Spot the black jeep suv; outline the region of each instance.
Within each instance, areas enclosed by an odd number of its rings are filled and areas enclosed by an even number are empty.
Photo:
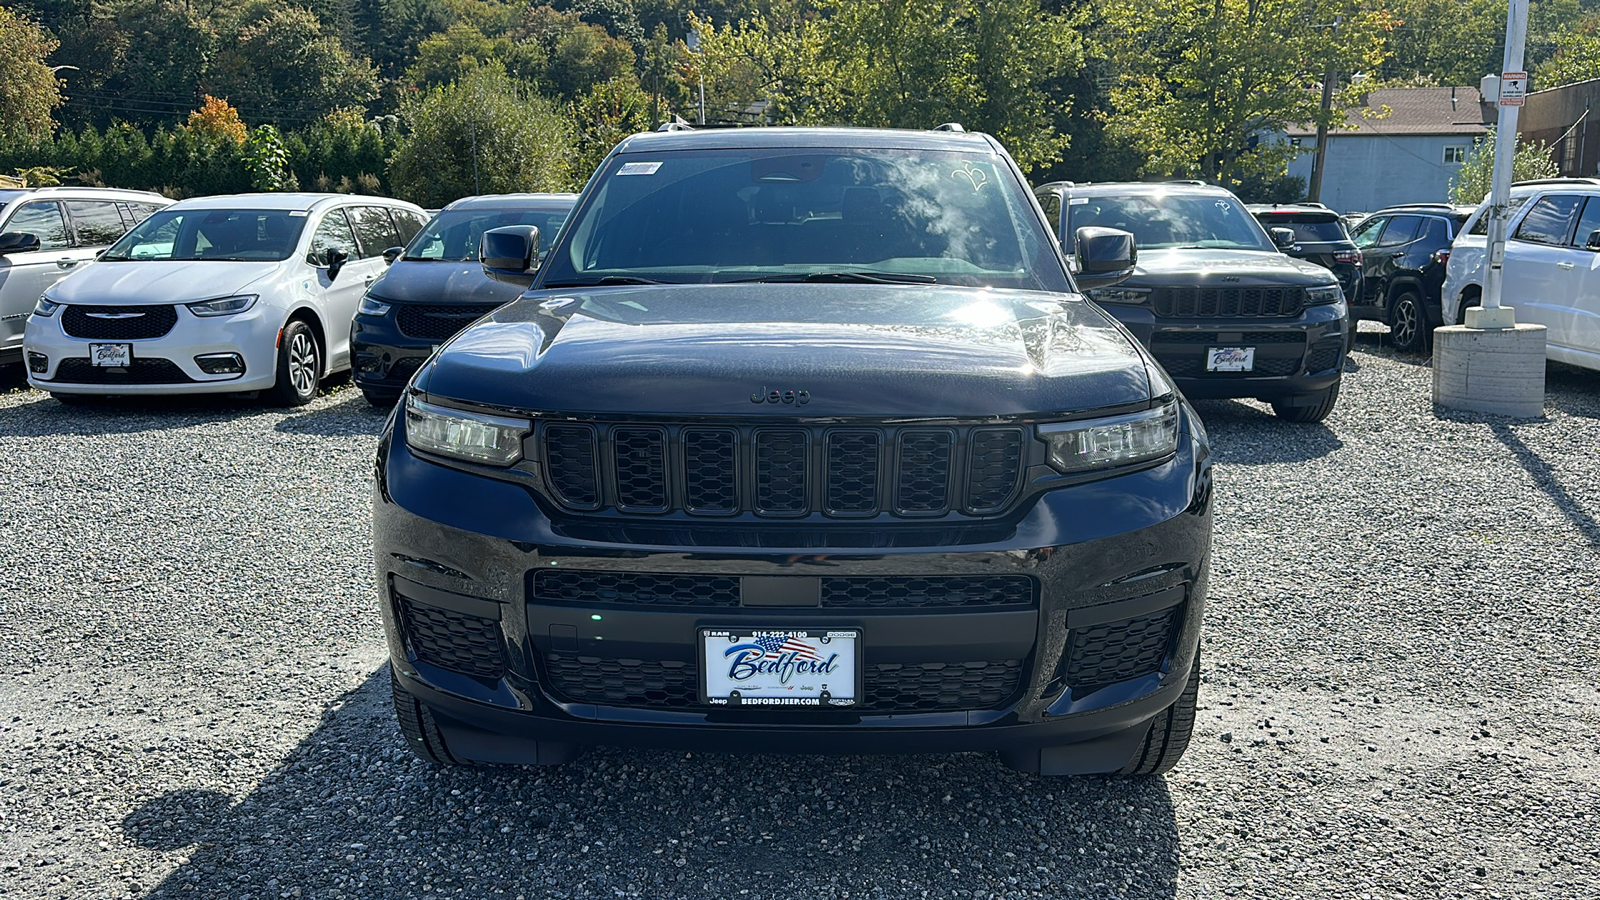
[[[1089,295],[1141,339],[1188,397],[1256,398],[1269,402],[1277,415],[1293,422],[1320,422],[1335,406],[1350,332],[1346,303],[1336,277],[1325,268],[1288,257],[1278,249],[1294,244],[1294,233],[1285,227],[1270,237],[1231,192],[1197,182],[1076,184],[1058,181],[1036,190],[1065,250],[1072,253],[1077,229],[1093,225],[1132,231],[1139,247],[1138,269],[1120,285],[1089,291]]]
[[[1433,328],[1443,323],[1441,291],[1452,243],[1477,207],[1440,204],[1415,204],[1388,208],[1372,214],[1352,228],[1352,238],[1362,253],[1364,264],[1364,285],[1360,298],[1351,298],[1351,315],[1354,320],[1377,320],[1389,326],[1392,344],[1402,351],[1423,351],[1429,346]]]
[[[1184,751],[1193,722],[1211,533],[1209,448],[1196,415],[1142,346],[1100,307],[1084,301],[1015,164],[991,137],[957,132],[760,128],[638,135],[624,140],[600,166],[541,268],[536,227],[493,229],[483,239],[484,267],[532,289],[450,340],[419,372],[381,437],[373,499],[376,561],[400,724],[416,752],[437,762],[560,762],[584,744],[817,753],[998,751],[1009,765],[1053,774],[1166,771]],[[1112,284],[1133,265],[1129,234],[1086,228],[1079,239],[1079,285]]]
[[[1304,203],[1300,204],[1269,204],[1251,205],[1247,208],[1270,234],[1273,228],[1284,227],[1294,232],[1296,242],[1283,250],[1288,256],[1313,262],[1333,272],[1343,291],[1347,305],[1359,299],[1363,275],[1363,260],[1338,213],[1320,204]]]

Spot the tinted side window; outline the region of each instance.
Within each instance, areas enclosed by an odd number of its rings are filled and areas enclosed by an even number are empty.
[[[125,230],[123,219],[115,203],[107,201],[67,201],[65,205],[70,217],[80,245],[93,247],[108,246],[121,237]]]
[[[403,209],[393,209],[391,211],[403,245],[409,245],[410,241],[426,226],[426,218],[412,211]]]
[[[135,218],[136,222],[142,220],[152,214],[164,208],[158,205],[133,203],[128,205]]]
[[[1060,195],[1053,191],[1047,191],[1037,196],[1051,226],[1052,234],[1060,235],[1061,229],[1061,200]]]
[[[1377,216],[1368,219],[1360,223],[1352,235],[1352,239],[1357,246],[1363,248],[1374,245],[1387,221],[1387,217]]]
[[[1475,235],[1487,235],[1490,216],[1487,209],[1485,209],[1468,233]],[[1508,216],[1513,219],[1522,206],[1526,204],[1528,196],[1512,196],[1508,203]]]
[[[1516,228],[1513,238],[1523,241],[1546,244],[1565,244],[1572,233],[1582,197],[1573,195],[1554,195],[1541,198],[1529,211]]]
[[[17,210],[5,226],[5,231],[34,234],[39,240],[41,250],[60,249],[70,245],[67,228],[59,204],[55,202],[37,202],[25,204]]]
[[[366,258],[378,256],[387,248],[403,245],[387,209],[380,207],[352,207],[347,210],[362,250],[361,257]]]
[[[1587,200],[1576,231],[1573,238],[1573,244],[1578,247],[1587,248],[1590,235],[1600,230],[1600,196],[1590,196]]]
[[[310,254],[312,264],[320,266],[327,266],[327,250],[337,249],[346,253],[352,259],[359,258],[359,250],[343,209],[333,209],[326,214],[313,236]]]
[[[1425,221],[1422,237],[1425,244],[1430,248],[1437,249],[1450,246],[1451,241],[1448,223],[1444,219],[1429,217]]]
[[[1422,220],[1420,216],[1407,216],[1403,215],[1393,217],[1385,228],[1376,246],[1381,247],[1399,246],[1410,242],[1416,238],[1418,228]]]

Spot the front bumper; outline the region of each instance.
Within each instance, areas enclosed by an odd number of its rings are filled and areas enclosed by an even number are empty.
[[[26,326],[24,345],[30,387],[54,393],[123,395],[144,394],[232,393],[268,389],[275,383],[278,333],[282,325],[282,311],[258,301],[254,307],[241,314],[211,318],[196,317],[181,305],[176,308],[176,324],[162,337],[137,339],[119,338],[90,339],[70,336],[63,327],[63,311],[49,317],[31,316]],[[90,361],[90,344],[131,344],[134,367],[108,370],[93,367]],[[196,356],[236,353],[246,364],[243,374],[207,374],[196,361]]]
[[[1157,316],[1147,307],[1106,304],[1102,306],[1127,327],[1147,347],[1187,398],[1255,398],[1265,400],[1313,397],[1339,381],[1349,344],[1351,327],[1346,305],[1340,304],[1309,307],[1295,318],[1172,318]],[[1207,349],[1215,347],[1254,347],[1254,369],[1249,372],[1206,372]]]
[[[417,337],[403,332],[396,321],[404,304],[384,300],[392,307],[383,315],[356,314],[352,322],[350,338],[352,377],[359,388],[375,393],[399,395],[425,361],[444,343],[471,323],[471,319],[452,323],[448,333],[442,330],[431,337]],[[482,305],[482,315],[497,309],[499,303]]]
[[[1186,432],[1175,458],[1143,471],[1039,494],[1002,523],[964,528],[925,524],[698,522],[680,527],[605,525],[556,512],[524,488],[424,461],[391,432],[380,447],[373,504],[377,576],[390,652],[399,685],[432,707],[454,752],[489,761],[536,762],[560,744],[621,744],[727,750],[822,752],[1002,751],[1015,760],[1046,748],[1077,747],[1075,761],[1054,763],[1057,771],[1114,771],[1129,759],[1153,717],[1177,700],[1195,661],[1204,605],[1211,530],[1209,457],[1203,441]],[[848,710],[710,708],[698,697],[697,633],[703,627],[749,626],[794,628],[855,627],[863,635],[863,706]],[[739,597],[739,584],[749,576],[815,579],[846,592],[845,602],[818,607],[753,606]],[[1028,587],[1002,604],[930,605],[919,599],[944,586],[1020,584]],[[877,593],[874,600],[851,600],[850,591]]]

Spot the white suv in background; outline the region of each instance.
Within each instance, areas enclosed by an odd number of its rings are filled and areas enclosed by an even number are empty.
[[[350,324],[364,291],[384,271],[384,250],[402,247],[426,223],[425,213],[413,204],[378,197],[330,194],[250,194],[185,200],[156,213],[122,237],[91,268],[59,282],[42,295],[26,327],[25,354],[30,384],[68,403],[92,395],[266,392],[278,403],[297,406],[311,400],[324,376],[348,368]]]
[[[85,267],[136,223],[174,201],[155,193],[105,188],[45,187],[0,190],[0,366],[21,362],[25,321],[43,291],[65,276]]]
[[[1567,178],[1517,183],[1510,192],[1513,211],[1509,222],[1502,285],[1503,304],[1515,308],[1517,321],[1547,326],[1547,358],[1600,371],[1600,178]],[[1441,296],[1445,324],[1458,324],[1464,317],[1462,309],[1480,304],[1484,281],[1487,210],[1487,203],[1478,208],[1452,245]]]

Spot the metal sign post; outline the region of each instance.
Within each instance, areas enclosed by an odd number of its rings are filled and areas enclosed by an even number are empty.
[[[1509,191],[1512,182],[1519,112],[1526,94],[1527,76],[1523,68],[1525,38],[1528,12],[1528,0],[1509,0],[1505,48],[1500,86],[1499,109],[1491,190],[1489,200],[1487,239],[1488,263],[1482,300],[1483,312],[1474,316],[1470,325],[1483,328],[1506,328],[1515,326],[1512,310],[1502,306],[1503,267],[1508,221],[1510,216]]]

